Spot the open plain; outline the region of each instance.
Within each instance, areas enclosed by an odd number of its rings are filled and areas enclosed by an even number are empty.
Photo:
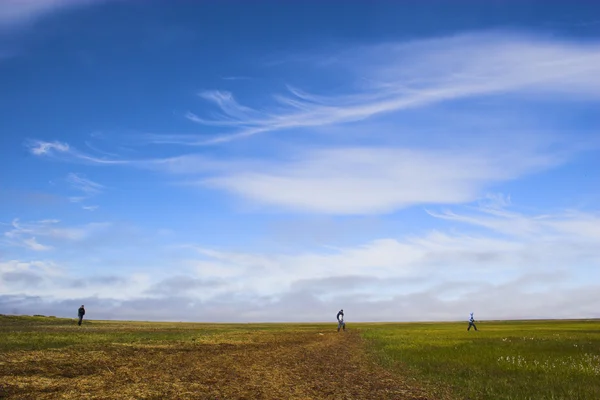
[[[0,398],[11,399],[392,399],[600,399],[600,321],[536,321],[480,323],[478,332],[466,332],[466,324],[456,323],[349,324],[346,332],[337,333],[335,324],[213,324],[101,321],[85,321],[81,328],[73,320],[47,317],[0,316]]]

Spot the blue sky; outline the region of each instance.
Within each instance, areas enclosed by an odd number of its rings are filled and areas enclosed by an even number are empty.
[[[600,303],[600,112],[600,5],[595,2],[349,2],[187,2],[104,0],[39,0],[35,2],[0,1],[0,313],[72,315],[85,303],[90,318],[210,321],[329,321],[343,307],[349,321],[440,320],[466,319],[472,310],[478,319],[599,317]]]

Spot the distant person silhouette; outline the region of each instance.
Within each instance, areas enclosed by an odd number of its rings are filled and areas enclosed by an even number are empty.
[[[343,309],[341,309],[338,313],[336,317],[338,321],[338,325],[337,329],[338,333],[342,327],[345,332],[345,326]]]
[[[467,331],[471,331],[470,330],[472,326],[475,330],[476,331],[478,330],[475,324],[473,313],[472,311],[470,314],[469,323],[469,325]]]
[[[78,316],[79,320],[78,321],[78,325],[81,326],[83,318],[85,314],[85,310],[84,305],[80,305],[82,306],[78,309]]]

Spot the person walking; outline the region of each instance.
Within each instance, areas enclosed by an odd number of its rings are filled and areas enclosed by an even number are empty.
[[[83,318],[85,314],[85,310],[84,305],[80,305],[82,306],[78,309],[78,316],[79,320],[78,321],[78,325],[81,326]]]
[[[337,331],[339,332],[341,328],[342,329],[345,331],[345,326],[343,309],[341,309],[338,313],[336,317],[338,324]]]
[[[469,321],[469,325],[467,331],[471,331],[470,330],[472,326],[475,330],[476,331],[478,330],[475,324],[474,315],[473,317],[473,312],[471,312],[470,315]]]

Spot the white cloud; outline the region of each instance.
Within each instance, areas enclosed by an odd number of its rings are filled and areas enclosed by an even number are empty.
[[[511,180],[561,164],[564,160],[563,155],[541,149],[513,149],[506,148],[465,148],[453,150],[394,148],[342,148],[311,151],[295,157],[293,161],[283,164],[276,162],[253,166],[245,164],[236,170],[200,181],[202,185],[226,190],[253,201],[286,209],[333,214],[358,214],[383,213],[417,204],[453,204],[470,202],[478,198],[485,187],[495,183]]]
[[[27,262],[15,260],[8,260],[10,261],[0,262],[0,273],[17,272],[31,272],[42,273],[47,276],[54,276],[61,275],[61,270],[55,263],[48,261],[27,261]]]
[[[101,231],[111,225],[107,223],[90,223],[83,225],[72,227],[61,226],[60,220],[45,220],[23,223],[16,219],[9,225],[9,229],[4,231],[2,243],[5,245],[22,247],[36,251],[44,251],[54,249],[57,245],[62,244],[66,241],[81,241],[87,238],[94,233]],[[38,241],[38,237],[43,241],[52,243],[53,245],[45,244]]]
[[[434,275],[439,279],[456,278],[480,271],[494,272],[500,274],[512,271],[519,266],[520,255],[525,249],[515,242],[467,235],[451,236],[441,233],[433,233],[424,237],[399,239],[391,238],[376,239],[356,247],[333,248],[327,251],[292,254],[257,254],[197,249],[209,259],[195,263],[200,276],[211,276],[215,278],[226,278],[234,284],[241,284],[240,290],[268,295],[286,292],[295,281],[310,279],[323,279],[356,275],[382,279],[415,279]],[[518,264],[506,268],[505,262],[512,259]]]
[[[180,301],[196,304],[184,318],[218,320],[323,320],[328,309],[347,309],[353,320],[421,320],[461,318],[472,309],[482,318],[549,317],[591,317],[600,302],[596,286],[586,284],[598,278],[600,236],[598,215],[568,212],[538,216],[512,212],[504,195],[489,195],[476,212],[468,214],[472,220],[455,219],[461,223],[466,222],[476,228],[483,226],[492,230],[465,230],[450,226],[447,231],[434,230],[420,236],[382,237],[369,240],[358,246],[326,247],[291,253],[222,250],[195,245],[186,246],[197,253],[194,258],[181,247],[169,261],[173,268],[151,271],[138,259],[143,273],[121,270],[118,276],[101,278],[90,276],[89,254],[72,269],[48,262],[11,261],[0,264],[0,289],[3,294],[13,296],[38,296],[37,307],[56,307],[51,304],[89,297],[84,304],[96,304],[97,312],[110,312],[112,318],[170,319],[174,317],[156,311]],[[41,231],[40,226],[57,225],[57,221],[49,220],[26,224],[15,223],[23,232]],[[127,282],[127,290],[122,290],[119,282]],[[443,217],[461,215],[444,213]],[[586,302],[573,302],[574,297]],[[153,257],[154,247],[147,256]],[[239,310],[235,315],[228,310]]]
[[[74,173],[69,173],[67,177],[67,181],[72,187],[74,189],[82,192],[88,196],[96,195],[102,192],[105,188],[104,186],[98,183],[86,178],[80,174]]]
[[[343,146],[308,150],[298,154],[289,154],[289,148],[282,149],[269,161],[266,157],[243,160],[231,155],[216,159],[205,154],[186,154],[163,158],[124,159],[104,153],[100,156],[86,153],[64,143],[36,141],[30,143],[30,151],[36,155],[95,165],[121,165],[187,175],[185,182],[199,183],[201,187],[221,189],[258,204],[285,210],[338,214],[370,214],[383,213],[418,204],[457,204],[473,201],[495,185],[562,165],[583,147],[580,142],[595,140],[578,136],[576,140],[546,143],[551,133],[533,129],[520,131],[528,139],[517,139],[506,126],[501,130],[480,121],[489,119],[487,115],[479,119],[478,132],[465,141],[461,122],[454,121],[442,127],[446,148],[432,148],[433,141],[422,140],[419,148],[402,142],[405,132],[389,129],[385,131],[361,126],[361,139],[377,137],[381,147],[367,147],[342,137]],[[290,86],[290,96],[276,96],[277,106],[260,110],[241,104],[230,92],[215,90],[202,91],[199,96],[217,106],[219,113],[206,118],[189,113],[188,118],[203,124],[229,129],[232,135],[209,139],[204,135],[146,135],[141,139],[156,143],[205,144],[228,140],[255,133],[293,128],[308,128],[299,134],[320,132],[316,128],[361,120],[378,115],[460,99],[514,93],[546,101],[550,98],[565,101],[570,95],[585,99],[600,100],[600,44],[593,41],[584,43],[499,32],[459,35],[451,37],[361,47],[334,57],[327,67],[349,78],[344,94],[314,95]],[[428,138],[427,127],[422,131],[416,128],[410,133]]]
[[[0,309],[3,313],[52,315],[72,317],[79,304],[85,303],[89,318],[97,319],[222,322],[306,322],[315,321],[331,323],[331,329],[335,329],[335,316],[338,310],[343,307],[347,324],[363,321],[424,321],[441,320],[466,321],[469,312],[475,311],[475,317],[480,321],[503,319],[538,318],[598,318],[600,302],[598,295],[600,287],[593,283],[577,288],[556,288],[556,277],[550,275],[532,277],[547,284],[551,287],[534,293],[523,290],[523,283],[531,279],[527,276],[497,285],[475,286],[470,282],[453,282],[447,286],[461,286],[467,290],[458,298],[442,301],[437,293],[445,287],[407,293],[399,291],[387,300],[375,300],[356,295],[346,296],[336,296],[323,300],[315,296],[309,291],[292,292],[277,298],[269,298],[254,296],[242,296],[235,292],[228,293],[221,298],[202,301],[184,294],[173,294],[161,297],[113,298],[108,296],[66,297],[61,299],[22,295],[0,295]],[[338,286],[330,282],[332,288]],[[479,327],[485,326],[485,321]]]
[[[73,196],[68,199],[73,203],[80,203],[102,193],[106,187],[87,178],[80,174],[73,173],[69,173],[66,179],[73,189],[83,193],[83,196]],[[100,207],[96,205],[82,205],[81,208],[87,211],[94,211]]]
[[[189,154],[165,158],[129,160],[98,159],[67,147],[76,160],[103,165],[126,165],[137,168],[186,175],[184,183],[198,185],[205,188],[221,189],[261,205],[296,211],[335,214],[380,214],[419,204],[456,204],[469,202],[481,197],[492,185],[512,180],[560,166],[581,152],[583,147],[578,141],[566,142],[550,135],[540,135],[518,140],[505,135],[503,141],[483,140],[471,141],[458,138],[449,146],[409,147],[387,146],[315,148],[288,154],[280,154],[276,159],[252,158],[217,159],[198,154]],[[98,193],[105,187],[72,173],[68,180],[87,195]],[[79,202],[85,200],[86,196],[73,196],[70,201]],[[491,202],[505,202],[509,199],[487,199]]]
[[[43,156],[55,158],[66,161],[74,161],[82,163],[106,165],[111,165],[126,164],[131,161],[108,158],[104,156],[100,157],[93,156],[80,151],[66,143],[56,142],[50,142],[38,140],[30,140],[25,145],[31,153],[37,156]]]
[[[62,143],[57,141],[53,142],[49,142],[39,141],[36,140],[29,143],[28,145],[31,153],[35,155],[48,155],[54,153],[65,153],[70,150],[70,146],[66,143]]]
[[[25,25],[35,21],[46,15],[59,11],[91,4],[95,2],[99,2],[104,0],[2,0],[2,4],[0,7],[0,28],[5,27],[12,28]]]
[[[524,214],[495,207],[479,207],[477,213],[465,214],[458,214],[448,211],[442,213],[428,212],[432,216],[443,219],[483,227],[502,234],[512,236],[518,236],[524,240],[534,237],[538,240],[561,240],[567,243],[575,240],[581,243],[596,243],[600,245],[600,215],[575,211],[569,211],[559,214],[524,215]]]
[[[597,220],[589,221],[589,227],[596,226],[594,231],[585,231],[573,236],[572,227],[587,223],[589,215],[551,216],[550,221],[562,220],[564,224],[558,228],[550,224],[541,225],[540,230],[530,235],[528,228],[515,223],[510,234],[500,237],[479,232],[469,233],[447,233],[435,231],[423,236],[410,236],[402,238],[384,238],[371,241],[356,247],[330,248],[324,251],[290,254],[260,254],[226,251],[218,251],[202,248],[197,249],[206,259],[196,262],[195,267],[200,277],[228,280],[237,290],[267,295],[286,292],[297,281],[305,280],[342,278],[346,276],[363,276],[373,279],[407,281],[422,279],[427,285],[440,284],[456,280],[473,281],[476,288],[483,282],[494,285],[525,274],[566,273],[570,279],[588,268],[600,267],[600,257],[595,249],[600,245]],[[361,289],[373,296],[390,294],[370,286],[367,278]]]
[[[596,42],[580,43],[547,39],[501,32],[500,33],[468,34],[451,37],[358,48],[341,56],[330,66],[357,75],[357,80],[348,82],[349,93],[333,96],[313,95],[291,87],[289,96],[274,96],[279,106],[262,111],[240,104],[230,92],[216,90],[200,92],[201,97],[217,106],[221,113],[205,119],[189,111],[186,118],[201,124],[233,129],[233,134],[210,139],[203,136],[171,137],[167,135],[163,141],[193,145],[201,145],[228,141],[265,132],[296,128],[304,128],[358,121],[381,114],[470,97],[517,93],[524,95],[538,95],[539,100],[549,93],[598,99],[600,95],[600,44]],[[372,83],[357,86],[358,76]]]
[[[31,237],[29,238],[23,239],[22,243],[28,248],[35,251],[45,251],[50,250],[53,248],[50,246],[43,245],[39,243],[38,243],[35,237]]]
[[[228,81],[237,81],[246,80],[250,80],[253,78],[246,76],[222,76],[221,79]]]
[[[33,296],[50,300],[62,299],[72,297],[84,297],[98,295],[107,296],[117,299],[126,299],[130,296],[141,296],[145,287],[145,278],[133,274],[126,278],[114,275],[88,274],[82,275],[80,270],[76,272],[67,266],[52,261],[44,260],[23,261],[17,260],[0,261],[0,292],[4,295],[17,295]],[[128,291],[123,290],[124,285],[127,285]]]

